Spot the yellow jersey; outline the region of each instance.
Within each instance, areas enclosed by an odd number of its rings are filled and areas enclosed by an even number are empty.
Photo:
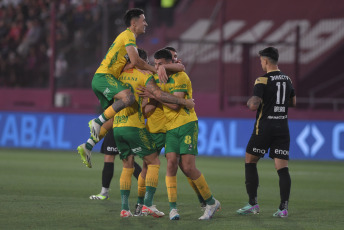
[[[140,85],[145,86],[148,81],[153,77],[151,74],[145,74],[134,68],[135,69],[130,69],[125,71],[121,73],[118,79],[126,85],[131,91],[135,95],[135,99],[136,99],[135,103],[130,106],[123,109],[115,115],[114,120],[113,127],[130,127],[145,128],[145,120],[143,115],[141,105],[142,107],[142,99],[136,93],[136,88]]]
[[[166,131],[171,130],[193,121],[197,121],[198,119],[196,114],[194,108],[190,109],[190,110],[183,106],[177,111],[171,109],[164,105],[163,108],[166,119]],[[185,98],[188,99],[192,98],[192,87],[191,82],[188,76],[185,72],[179,72],[169,76],[169,78],[166,84],[159,84],[160,88],[164,91],[172,94],[175,92],[185,92],[186,94]]]
[[[159,102],[155,110],[147,115],[147,119],[146,126],[147,130],[151,133],[166,133],[166,118],[164,113],[162,104],[160,103]]]
[[[136,39],[134,34],[128,27],[127,29],[117,36],[117,37],[110,47],[108,51],[96,72],[97,73],[111,74],[115,77],[118,78],[127,62],[128,58],[127,52],[126,49],[127,46],[135,46],[136,48]]]

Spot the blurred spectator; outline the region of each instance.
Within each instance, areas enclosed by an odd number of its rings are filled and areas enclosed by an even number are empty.
[[[158,25],[165,25],[168,27],[172,27],[174,23],[174,11],[177,0],[160,0],[160,21],[159,19],[160,24]]]
[[[27,26],[28,28],[26,33],[22,41],[19,46],[18,45],[17,51],[21,56],[26,57],[29,51],[30,46],[35,45],[36,45],[39,40],[41,33],[41,28],[38,22],[39,21],[35,19],[33,20],[28,20],[27,22]]]
[[[47,87],[49,82],[49,59],[52,53],[50,42],[51,30],[51,0],[0,0],[0,87]],[[99,64],[98,59],[103,56],[102,49],[102,42],[107,39],[102,38],[103,26],[102,1],[98,0],[60,0],[56,2],[56,18],[55,45],[57,57],[55,63],[55,78],[62,79],[68,75],[68,80],[58,82],[57,87],[91,87],[90,80]],[[110,31],[108,40],[112,40],[117,29],[113,22],[120,20],[122,26],[122,17],[128,5],[126,0],[107,0],[107,4],[109,13]],[[142,0],[134,0],[139,4],[146,5],[146,1]]]
[[[65,58],[64,54],[60,53],[62,54],[59,54],[56,60],[55,65],[55,71],[56,85],[58,88],[64,85],[65,77],[66,79],[66,73],[68,66],[68,64]]]

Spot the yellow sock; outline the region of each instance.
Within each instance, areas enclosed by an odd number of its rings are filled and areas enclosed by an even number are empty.
[[[103,112],[105,113],[103,113],[106,118],[109,119],[115,116],[116,112],[113,108],[114,107],[110,106]]]
[[[202,173],[201,175],[198,179],[194,180],[193,181],[196,186],[197,186],[198,190],[202,196],[205,201],[207,201],[210,197],[211,199],[212,195],[207,183]]]
[[[177,177],[175,176],[171,176],[173,177],[166,176],[166,185],[167,189],[168,197],[169,202],[177,202]]]
[[[193,180],[188,177],[187,178],[187,179],[190,185],[196,193],[197,195],[201,195],[196,185],[193,181]]]
[[[146,190],[145,179],[141,176],[141,172],[138,178],[138,197],[144,197],[145,195]]]
[[[103,128],[103,127],[102,125],[100,131],[99,136],[99,140],[103,139],[107,133],[109,131],[107,129]]]
[[[147,173],[146,178],[146,186],[148,186],[156,188],[158,185],[159,170],[160,166],[158,165],[148,165]]]
[[[134,168],[123,168],[122,171],[120,178],[120,190],[130,190],[131,188],[131,178],[134,171]]]

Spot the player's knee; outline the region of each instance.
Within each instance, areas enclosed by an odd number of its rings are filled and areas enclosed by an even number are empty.
[[[167,163],[167,167],[168,171],[172,172],[176,172],[178,168],[178,166],[177,162],[173,161],[168,161]]]
[[[186,176],[189,176],[193,173],[194,169],[191,165],[184,165],[183,167],[183,171]]]

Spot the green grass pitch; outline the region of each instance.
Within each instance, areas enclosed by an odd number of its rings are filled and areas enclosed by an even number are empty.
[[[289,210],[289,217],[285,219],[273,218],[272,214],[277,210],[279,203],[278,177],[272,159],[263,159],[258,165],[260,180],[260,186],[258,192],[258,199],[261,209],[261,214],[252,216],[238,216],[235,211],[246,204],[247,198],[244,182],[244,163],[242,158],[219,158],[197,157],[197,166],[203,173],[214,195],[222,203],[222,209],[209,221],[199,221],[198,219],[202,214],[196,196],[182,173],[178,171],[178,207],[181,218],[179,221],[170,221],[168,217],[168,203],[165,184],[166,161],[164,157],[160,157],[162,164],[160,172],[160,179],[154,202],[167,216],[158,219],[150,216],[121,219],[120,214],[121,208],[119,188],[119,178],[121,170],[121,162],[116,157],[115,174],[111,185],[110,200],[104,201],[89,200],[89,195],[100,193],[101,183],[101,172],[103,165],[103,155],[93,153],[93,168],[89,169],[84,166],[76,152],[32,150],[26,150],[0,149],[0,228],[5,230],[10,229],[147,229],[288,229],[296,230],[301,229],[344,229],[344,203],[343,199],[344,191],[344,162],[295,161],[291,161],[289,167],[292,180],[292,186]],[[133,176],[130,205],[133,212],[137,196],[137,181]]]

